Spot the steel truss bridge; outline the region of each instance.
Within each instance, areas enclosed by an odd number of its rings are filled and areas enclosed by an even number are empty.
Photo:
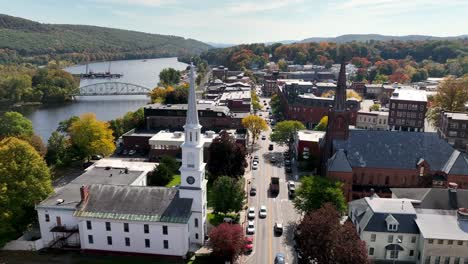
[[[87,85],[79,88],[79,93],[75,94],[75,96],[97,96],[118,95],[146,95],[150,93],[152,89],[138,85],[129,83],[117,82],[102,82],[104,83],[99,83]]]

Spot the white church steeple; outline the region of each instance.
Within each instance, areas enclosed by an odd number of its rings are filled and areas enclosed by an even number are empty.
[[[205,164],[203,161],[203,142],[201,136],[201,130],[202,126],[199,124],[195,86],[195,78],[194,67],[191,63],[190,68],[190,83],[186,119],[186,123],[184,126],[185,138],[184,142],[181,146],[182,150],[182,164],[180,168],[181,176],[181,183],[179,189],[179,194],[181,198],[190,198],[193,200],[192,205],[192,214],[189,225],[190,235],[190,241],[201,245],[204,241],[204,237],[206,233],[206,189],[207,181],[205,178]]]

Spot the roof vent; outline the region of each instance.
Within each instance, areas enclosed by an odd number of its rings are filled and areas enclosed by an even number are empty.
[[[173,133],[174,137],[178,138],[182,137],[183,133],[179,131],[177,131]]]
[[[63,199],[57,199],[56,202],[57,205],[64,203],[65,200]]]
[[[399,96],[399,93],[398,92],[394,92],[393,94],[392,92],[392,96],[397,97]]]

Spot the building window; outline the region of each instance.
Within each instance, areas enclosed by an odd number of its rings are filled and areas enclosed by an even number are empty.
[[[376,240],[376,234],[371,234],[371,242],[375,242]]]
[[[455,257],[454,264],[460,264],[460,257]]]
[[[374,253],[374,249],[375,248],[371,247],[369,249],[369,254],[371,257]]]
[[[109,222],[105,222],[106,230],[107,231],[111,231],[111,223]]]
[[[164,240],[163,242],[164,246],[164,249],[168,249],[169,248],[169,244],[168,240]]]
[[[458,241],[458,245],[461,245],[459,246],[463,245],[463,241]]]
[[[438,244],[443,244],[443,241],[445,240],[439,239],[438,242]]]
[[[397,224],[389,224],[388,226],[388,230],[391,231],[397,231]]]
[[[453,240],[448,240],[448,245],[452,245],[453,244]]]
[[[88,230],[92,230],[92,226],[91,221],[86,221],[87,229]]]
[[[444,263],[445,261],[445,264],[450,264],[450,261],[451,257],[446,256],[445,259]]]
[[[45,220],[46,222],[50,222],[50,218],[49,214],[45,214]]]
[[[440,264],[440,259],[441,257],[440,256],[436,256],[434,264],[435,263],[436,264]]]
[[[416,236],[412,236],[411,241],[411,243],[416,243]]]
[[[144,233],[149,233],[149,225],[148,224],[144,224]]]
[[[195,218],[194,221],[194,226],[197,227],[198,227],[198,218]]]
[[[107,236],[107,243],[108,245],[112,245],[112,237],[111,236]]]
[[[168,227],[167,226],[163,226],[163,235],[167,235],[168,233]]]
[[[129,237],[125,237],[125,244],[128,248],[130,245],[130,238]]]
[[[393,241],[393,235],[388,235],[388,241],[387,239],[388,243],[392,243]]]
[[[88,242],[89,244],[93,244],[94,242],[94,240],[92,235],[88,235]]]
[[[128,223],[124,223],[124,232],[129,232],[129,224]]]
[[[389,176],[386,176],[385,179],[385,185],[389,185]]]
[[[194,141],[192,139],[192,132],[190,132],[189,136],[190,134],[190,142]]]
[[[431,260],[431,256],[429,256],[425,258],[425,264],[430,264]]]
[[[198,233],[197,232],[195,235],[195,237],[198,241],[199,237]]]
[[[148,248],[150,247],[150,239],[145,239],[145,247]]]
[[[398,259],[398,255],[399,251],[397,250],[391,250],[390,253],[390,258],[393,259]]]
[[[429,239],[428,242],[429,244],[433,244],[433,239]]]
[[[410,250],[409,255],[410,256],[414,256],[414,250]]]

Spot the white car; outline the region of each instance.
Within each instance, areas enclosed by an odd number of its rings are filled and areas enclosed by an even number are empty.
[[[262,205],[260,208],[259,214],[260,218],[266,218],[267,216],[267,210],[266,206]]]
[[[258,168],[258,162],[255,162],[254,160],[252,167],[253,170],[257,170]]]
[[[250,207],[248,210],[248,219],[254,219],[255,217],[255,209],[254,207]]]
[[[247,230],[247,234],[254,234],[255,232],[254,221],[248,221]]]
[[[291,190],[295,190],[295,186],[296,188],[295,183],[294,181],[293,181],[288,181],[288,189]]]

